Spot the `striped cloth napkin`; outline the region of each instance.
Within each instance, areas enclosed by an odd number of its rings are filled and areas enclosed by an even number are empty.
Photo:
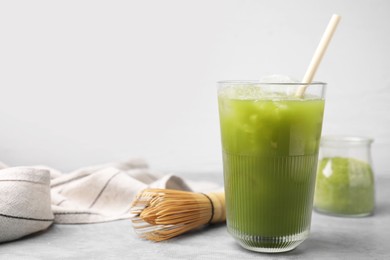
[[[204,182],[195,182],[185,181],[181,178],[171,174],[165,175],[151,171],[143,160],[133,159],[125,162],[88,167],[64,174],[54,169],[44,166],[22,167],[8,167],[0,162],[0,243],[16,239],[46,229],[53,223],[66,224],[95,223],[130,218],[130,205],[136,193],[147,187],[202,191],[217,188],[215,184]]]

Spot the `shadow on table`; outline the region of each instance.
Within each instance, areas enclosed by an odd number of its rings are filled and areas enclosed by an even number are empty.
[[[177,239],[181,240],[186,239],[191,239],[195,236],[196,236],[208,237],[209,238],[219,234],[220,230],[226,228],[226,223],[222,222],[224,223],[219,223],[201,226],[197,228],[187,232],[177,237],[171,239],[171,241],[173,241]]]
[[[9,245],[17,243],[25,243],[29,241],[30,240],[39,238],[46,235],[46,234],[54,229],[53,225],[52,225],[47,228],[47,229],[35,232],[31,234],[18,238],[13,240],[0,243],[0,246],[7,245]]]
[[[348,246],[346,249],[345,245],[340,244],[339,242],[326,240],[324,239],[313,238],[305,241],[295,249],[291,251],[287,252],[277,253],[260,253],[247,250],[242,247],[236,242],[232,242],[230,246],[238,250],[247,255],[256,256],[262,256],[261,260],[262,259],[300,259],[300,257],[314,257],[315,260],[315,256],[325,256],[331,254],[336,254],[340,252],[348,253]]]
[[[388,202],[377,203],[375,208],[373,216],[379,216],[386,215],[390,216],[390,201],[386,201]]]
[[[349,252],[351,244],[355,244],[355,242],[358,242],[357,238],[354,243],[354,239],[352,235],[346,235],[344,239],[340,239],[340,237],[337,239],[326,238],[312,235],[311,237],[302,243],[299,247],[292,251],[287,253],[289,255],[305,255],[303,254],[325,255],[330,253],[336,254],[342,252]],[[343,244],[343,240],[348,242]]]
[[[311,234],[309,238],[306,240],[294,250],[288,252],[278,253],[260,253],[247,250],[240,246],[239,244],[232,240],[228,246],[242,253],[251,257],[259,256],[263,257],[260,259],[298,259],[302,258],[309,259],[315,259],[316,256],[327,256],[331,257],[337,255],[348,255],[353,245],[359,244],[359,238],[355,235],[357,234],[349,233],[342,234],[338,233],[337,237],[327,236],[323,236],[323,234]]]

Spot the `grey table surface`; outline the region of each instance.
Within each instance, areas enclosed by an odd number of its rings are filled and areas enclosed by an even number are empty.
[[[125,220],[99,224],[79,225],[54,225],[46,231],[26,237],[16,241],[0,244],[0,259],[390,259],[390,177],[384,175],[376,178],[376,210],[373,216],[362,218],[345,218],[322,215],[315,212],[313,214],[311,232],[310,237],[297,248],[290,252],[278,254],[264,254],[248,251],[240,247],[227,232],[225,224],[216,225],[189,233],[165,242],[156,243],[139,239],[132,230],[131,221]],[[221,181],[219,177],[211,174],[209,179]]]

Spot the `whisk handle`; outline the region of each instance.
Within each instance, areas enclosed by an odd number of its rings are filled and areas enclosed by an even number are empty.
[[[226,211],[225,200],[225,196],[224,192],[211,192],[213,193],[208,193],[207,195],[210,199],[212,202],[214,209],[214,214],[210,222],[211,223],[215,223],[224,222],[226,219]]]

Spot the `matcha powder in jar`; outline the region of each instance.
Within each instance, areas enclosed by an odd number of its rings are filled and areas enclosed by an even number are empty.
[[[318,168],[314,200],[314,207],[317,212],[334,215],[342,216],[361,217],[373,214],[375,203],[375,196],[374,179],[372,167],[370,147],[373,140],[369,138],[357,137],[327,136],[321,139],[320,155],[318,164]]]

